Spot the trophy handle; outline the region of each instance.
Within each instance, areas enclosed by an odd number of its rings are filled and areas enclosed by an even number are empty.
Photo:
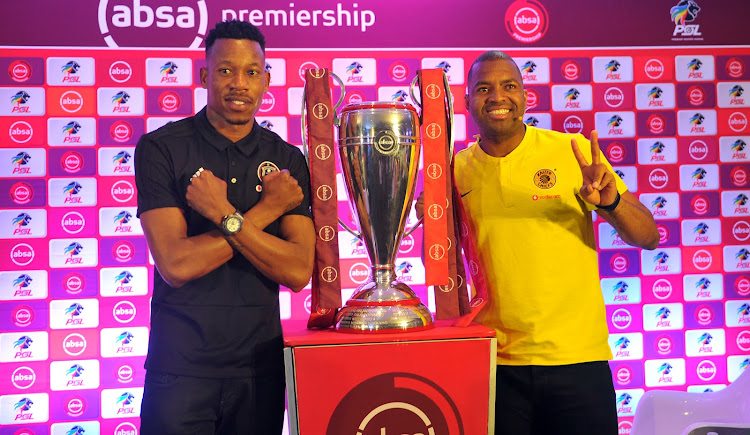
[[[309,168],[309,149],[306,138],[306,129],[307,125],[306,120],[306,87],[305,87],[302,94],[301,117],[301,136],[304,155]],[[334,80],[338,82],[341,88],[341,94],[332,111],[333,121],[333,125],[338,127],[340,124],[340,119],[337,115],[337,110],[343,101],[345,93],[345,86],[342,80],[335,74],[329,71],[329,74]]]
[[[407,236],[413,233],[419,226],[423,224],[424,218],[422,218],[418,220],[418,221],[412,228],[406,231],[405,232],[403,236]]]
[[[454,155],[454,145],[455,139],[454,124],[454,111],[453,100],[447,77],[443,70],[444,87],[446,91],[447,102],[449,113],[449,117],[448,122],[450,123],[449,132],[449,163],[452,163]],[[422,120],[421,117],[422,107],[421,100],[418,100],[415,94],[414,90],[420,76],[415,76],[410,85],[410,95],[414,104],[418,106],[420,110],[420,124]],[[410,234],[408,233],[404,235]]]
[[[309,168],[309,147],[306,138],[307,127],[306,118],[306,87],[305,87],[302,94],[301,127],[301,134],[302,144],[304,155]],[[332,72],[329,71],[329,75],[336,81],[338,82],[341,88],[341,94],[332,111],[333,120],[333,124],[338,127],[340,124],[340,119],[337,115],[337,110],[342,104],[345,94],[345,86],[342,80]],[[361,235],[350,228],[340,219],[338,219],[339,224],[350,233],[359,239],[361,239]]]

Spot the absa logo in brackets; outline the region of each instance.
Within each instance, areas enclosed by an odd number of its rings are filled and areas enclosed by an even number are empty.
[[[205,0],[161,0],[155,1],[135,0],[99,0],[98,13],[98,23],[101,34],[108,47],[162,47],[199,48],[206,34],[208,21],[208,13]]]

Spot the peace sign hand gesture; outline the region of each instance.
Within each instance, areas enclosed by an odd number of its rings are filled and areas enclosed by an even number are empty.
[[[583,177],[583,184],[580,190],[580,194],[583,200],[595,206],[602,207],[613,204],[617,196],[617,190],[614,175],[600,159],[600,148],[598,142],[598,134],[594,129],[590,135],[592,162],[589,164],[581,152],[575,139],[571,139],[572,150],[580,166]]]

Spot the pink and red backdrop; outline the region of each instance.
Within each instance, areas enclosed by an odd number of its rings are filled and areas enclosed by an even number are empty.
[[[267,68],[273,77],[257,120],[290,142],[301,145],[300,120],[304,68],[327,67],[346,82],[345,102],[388,100],[411,102],[409,84],[419,69],[441,67],[446,72],[455,100],[457,149],[464,148],[476,133],[463,104],[467,69],[476,56],[487,49],[504,49],[520,64],[529,96],[526,123],[567,132],[599,131],[603,151],[634,194],[653,212],[663,239],[654,252],[626,246],[606,222],[595,220],[603,295],[607,308],[621,431],[627,434],[640,396],[648,389],[717,390],[732,382],[750,363],[750,162],[748,157],[750,101],[743,93],[750,88],[750,38],[744,30],[748,7],[742,0],[632,0],[628,2],[501,0],[488,9],[485,2],[399,2],[269,1],[257,6],[236,0],[100,0],[69,4],[49,0],[4,4],[0,40],[0,306],[0,434],[59,434],[79,427],[90,433],[137,434],[147,341],[153,265],[137,218],[132,156],[140,134],[199,111],[207,100],[197,76],[204,63],[202,39],[217,20],[237,18],[257,23],[268,37]],[[403,241],[397,263],[399,274],[435,310],[431,290],[424,286],[420,229]],[[339,240],[345,298],[367,277],[369,266],[363,244],[342,230]],[[309,289],[298,294],[281,289],[282,320],[305,320],[309,313]],[[342,184],[338,184],[340,217],[353,225]],[[549,252],[546,262],[565,253]]]

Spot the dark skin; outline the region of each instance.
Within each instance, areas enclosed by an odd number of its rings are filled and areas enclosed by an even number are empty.
[[[520,72],[512,60],[497,59],[477,63],[472,68],[465,98],[465,104],[473,120],[479,129],[481,137],[479,145],[486,154],[496,157],[505,157],[518,147],[525,135],[526,127],[523,121],[523,115],[526,109],[526,101],[527,93],[524,88]],[[634,195],[627,191],[622,194],[620,204],[611,213],[597,208],[597,213],[615,228],[622,240],[630,245],[646,249],[655,249],[659,242],[659,236],[652,214]],[[597,206],[611,205],[616,200],[617,190],[614,175],[601,160],[597,131],[592,131],[590,139],[591,145],[592,162],[587,162],[574,138],[571,142],[572,151],[579,164],[584,181],[580,191],[581,198],[590,204]],[[423,195],[420,194],[416,206],[417,216],[421,218],[423,211]]]
[[[304,197],[300,186],[286,169],[268,174],[262,180],[262,198],[256,205],[244,212],[244,223],[240,232],[231,236],[224,236],[219,229],[188,238],[184,210],[174,207],[154,209],[143,213],[140,219],[157,268],[170,287],[178,288],[192,280],[202,277],[225,263],[238,253],[248,259],[263,274],[274,281],[297,292],[309,282],[313,266],[315,235],[312,219],[303,215],[283,215],[301,204]],[[265,57],[259,43],[250,40],[217,39],[207,55],[207,67],[200,72],[202,86],[207,89],[207,116],[210,123],[223,135],[235,143],[250,134],[264,92],[268,89],[270,74],[264,71]],[[207,169],[192,179],[185,198],[191,208],[218,226],[224,216],[236,211],[227,198],[227,183]],[[263,228],[280,218],[280,238],[263,232]]]

